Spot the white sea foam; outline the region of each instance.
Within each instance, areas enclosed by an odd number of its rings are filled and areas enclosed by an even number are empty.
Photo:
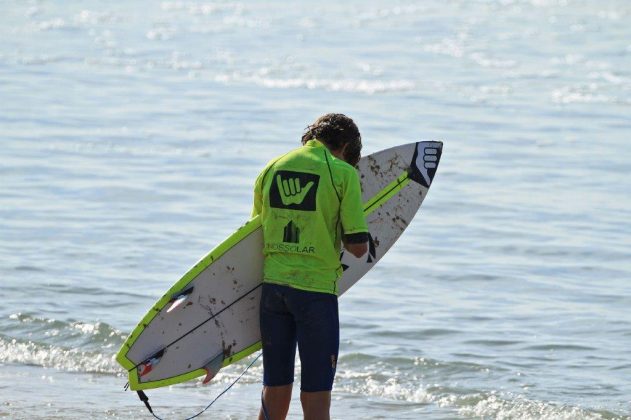
[[[115,14],[110,12],[102,12],[87,10],[83,10],[74,16],[73,21],[78,24],[87,25],[93,25],[119,21],[119,17]]]
[[[611,102],[615,99],[610,96],[599,92],[600,88],[598,84],[590,83],[591,84],[576,86],[567,86],[556,89],[551,93],[552,101],[556,103],[565,104],[572,104],[581,103],[585,104],[590,103],[606,103]]]
[[[162,24],[156,24],[153,28],[147,31],[146,35],[147,39],[152,40],[157,40],[162,41],[171,39],[176,33],[176,29],[170,25]]]
[[[360,373],[352,374],[354,373],[345,372],[338,375],[342,380],[336,381],[336,390],[352,394],[383,398],[387,400],[396,400],[407,401],[411,403],[431,403],[435,401],[436,397],[429,392],[425,386],[413,387],[402,385],[397,378],[390,378],[384,381],[374,379],[371,374],[366,376]],[[353,380],[348,381],[349,378],[353,378]]]
[[[468,391],[464,389],[448,389],[435,384],[429,385],[411,381],[404,382],[401,378],[390,378],[385,381],[374,379],[372,375],[360,372],[346,372],[339,373],[335,390],[357,395],[364,395],[389,400],[404,401],[414,404],[432,404],[442,408],[452,409],[462,416],[480,418],[538,420],[596,420],[606,418],[600,413],[586,410],[577,406],[559,405],[551,402],[539,401],[508,393]]]
[[[244,10],[244,6],[242,3],[232,2],[225,2],[217,3],[203,2],[181,1],[176,1],[174,2],[162,2],[161,5],[162,10],[169,11],[185,11],[193,15],[209,15],[229,10],[235,13],[240,13]]]
[[[415,5],[411,4],[402,6],[398,5],[391,8],[383,8],[375,9],[363,12],[356,18],[361,22],[366,21],[382,20],[390,18],[395,18],[401,16],[414,15],[422,12],[428,7],[424,5]]]
[[[489,57],[487,54],[481,53],[471,53],[468,57],[473,61],[483,67],[498,68],[506,69],[507,68],[512,68],[516,66],[517,62],[513,60],[493,58]]]
[[[414,90],[416,86],[414,82],[407,80],[399,80],[385,81],[358,79],[326,79],[304,78],[272,78],[266,77],[254,76],[246,79],[258,85],[270,88],[290,89],[291,88],[302,88],[312,90],[318,90],[348,92],[354,92],[368,94],[409,91]]]
[[[610,71],[600,71],[596,72],[590,72],[588,75],[589,79],[596,80],[602,80],[606,82],[610,83],[614,85],[627,85],[631,84],[631,79],[616,74]]]
[[[36,56],[28,55],[22,55],[18,58],[15,61],[21,64],[28,65],[44,65],[57,62],[63,61],[63,57],[59,55],[54,55],[42,54],[40,55],[34,55]]]
[[[122,374],[122,369],[115,360],[115,356],[111,353],[107,354],[96,352],[83,351],[79,349],[70,349],[59,346],[36,343],[32,341],[19,341],[15,339],[8,340],[0,337],[0,363],[31,365],[58,369],[71,372],[98,373],[113,374]]]
[[[445,38],[437,43],[429,44],[424,46],[423,49],[427,52],[446,55],[457,58],[463,57],[465,53],[464,37],[460,37],[456,38]]]
[[[181,54],[175,52],[172,53],[170,58],[167,62],[167,66],[175,70],[201,70],[204,66],[202,62],[198,60],[192,60],[187,58]]]
[[[300,89],[319,90],[337,92],[351,92],[367,94],[372,94],[393,92],[410,91],[416,89],[416,84],[408,80],[397,80],[385,81],[361,79],[329,79],[307,78],[277,78],[261,76],[266,73],[264,71],[254,75],[248,75],[240,74],[236,72],[228,74],[219,74],[214,76],[214,81],[222,83],[229,83],[246,82],[273,89]]]
[[[48,20],[39,22],[36,27],[41,31],[44,31],[64,29],[68,28],[70,26],[64,19],[60,18],[56,18]]]
[[[459,414],[472,417],[491,418],[502,420],[514,419],[533,420],[574,420],[578,419],[589,420],[596,420],[606,418],[599,413],[588,411],[578,407],[558,405],[547,402],[529,400],[519,396],[512,396],[508,395],[504,397],[496,394],[491,394],[484,397],[473,404],[469,404],[462,406],[458,409]],[[456,405],[461,405],[464,398],[461,397],[456,400]]]
[[[453,363],[418,357],[407,360],[400,358],[390,359],[358,354],[341,356],[335,386],[336,391],[391,401],[404,401],[411,404],[430,405],[447,409],[466,417],[505,419],[546,420],[594,420],[606,418],[616,418],[614,413],[588,410],[578,406],[558,404],[553,401],[543,401],[518,393],[506,391],[483,391],[455,385],[448,386],[433,382],[439,377],[454,377],[454,372],[479,371],[491,372],[486,366],[476,365],[468,370],[459,362]]]
[[[122,371],[114,359],[114,354],[124,339],[124,334],[104,323],[98,322],[92,323],[76,321],[67,322],[25,314],[17,313],[9,316],[5,327],[10,329],[12,337],[0,336],[0,363],[10,363],[41,366],[75,372],[118,373]]]

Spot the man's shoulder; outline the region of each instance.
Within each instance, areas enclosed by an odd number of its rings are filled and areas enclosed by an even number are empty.
[[[333,158],[331,162],[332,169],[338,174],[345,178],[357,176],[357,169],[348,163],[341,159]]]
[[[261,172],[262,175],[275,165],[278,167],[291,167],[296,165],[303,166],[305,162],[309,162],[308,166],[313,170],[317,167],[316,171],[327,171],[328,166],[335,177],[346,179],[357,177],[357,169],[348,163],[331,155],[328,151],[323,154],[316,149],[302,146],[291,150],[270,160]]]
[[[268,162],[266,166],[267,167],[271,166],[277,163],[281,163],[285,161],[290,161],[305,152],[304,147],[297,147],[275,157]]]
[[[261,174],[267,172],[273,165],[277,163],[283,159],[291,158],[291,155],[295,153],[295,152],[300,149],[294,149],[280,155],[276,156],[268,161],[263,169],[262,168]]]

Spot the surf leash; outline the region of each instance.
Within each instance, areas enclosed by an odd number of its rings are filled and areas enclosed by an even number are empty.
[[[262,351],[245,369],[231,384],[220,393],[204,408],[199,412],[192,416],[186,418],[185,420],[190,420],[198,417],[208,410],[217,400],[225,394],[237,383],[262,355]],[[137,393],[139,398],[144,404],[152,416],[157,420],[165,420],[154,413],[147,396],[142,390],[138,390]],[[127,384],[124,388],[127,389]]]

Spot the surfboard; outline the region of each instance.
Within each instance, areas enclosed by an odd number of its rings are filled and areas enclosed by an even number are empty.
[[[259,305],[263,275],[263,241],[261,223],[258,215],[246,223],[233,234],[202,258],[154,304],[121,346],[116,359],[128,372],[130,388],[135,391],[171,385],[204,376],[204,383],[209,382],[219,370],[261,349],[259,326]],[[360,259],[343,250],[340,257],[344,273],[338,284],[340,295],[344,293],[378,262],[407,228],[425,198],[434,178],[442,153],[442,142],[422,141],[398,146],[363,157],[358,164],[365,214],[370,233],[369,252]]]

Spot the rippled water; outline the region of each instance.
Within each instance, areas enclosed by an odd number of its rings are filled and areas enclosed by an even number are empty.
[[[249,215],[253,180],[267,160],[297,145],[303,128],[318,115],[332,111],[348,113],[359,124],[367,153],[414,140],[433,139],[445,141],[443,159],[430,194],[414,223],[380,264],[341,300],[342,343],[332,413],[335,418],[462,418],[603,419],[631,417],[631,195],[631,24],[631,5],[626,1],[554,1],[550,0],[301,2],[175,2],[26,1],[3,1],[0,27],[0,415],[12,418],[128,418],[148,415],[134,394],[122,390],[126,378],[112,357],[145,310],[194,262],[243,223]],[[243,371],[247,361],[224,370],[216,384],[203,388],[196,381],[148,393],[159,415],[181,418],[204,406]],[[213,408],[209,418],[252,418],[258,410],[262,366],[258,363]],[[300,402],[294,399],[290,416],[300,417]]]

